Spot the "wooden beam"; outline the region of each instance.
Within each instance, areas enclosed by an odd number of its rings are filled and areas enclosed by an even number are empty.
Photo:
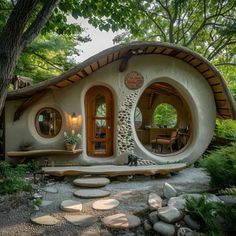
[[[16,121],[19,120],[21,116],[24,112],[26,110],[36,102],[48,92],[50,90],[46,89],[48,90],[43,90],[36,93],[32,96],[29,98],[24,102],[21,105],[16,111],[14,114],[14,119],[12,120]]]
[[[126,70],[129,59],[134,55],[131,50],[127,52],[127,53],[122,60],[120,64],[119,69],[120,72],[124,72]]]

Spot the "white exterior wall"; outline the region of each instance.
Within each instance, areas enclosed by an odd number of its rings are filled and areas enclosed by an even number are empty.
[[[13,122],[14,113],[23,100],[9,101],[6,104],[6,152],[19,149],[19,146],[22,141],[34,141],[34,149],[63,149],[63,131],[72,128],[82,133],[83,138],[82,143],[83,152],[81,155],[72,157],[49,157],[49,162],[54,159],[55,163],[64,164],[88,164],[125,163],[127,155],[119,150],[118,145],[117,132],[119,123],[117,119],[120,107],[126,96],[137,91],[136,102],[132,105],[131,116],[132,131],[135,147],[133,152],[145,159],[151,159],[161,163],[168,162],[184,161],[192,163],[198,159],[207,147],[213,135],[216,115],[216,109],[212,91],[205,78],[191,66],[184,62],[168,56],[160,55],[143,55],[141,56],[134,56],[128,61],[128,65],[125,72],[119,72],[119,61],[110,64],[93,73],[87,77],[65,88],[54,90],[42,98],[35,104],[24,112],[19,121]],[[189,105],[192,114],[193,124],[193,136],[191,144],[181,153],[174,153],[167,156],[169,157],[154,155],[145,149],[138,139],[134,126],[134,111],[138,101],[143,91],[154,82],[166,82],[177,88]],[[84,104],[85,95],[89,88],[96,85],[103,85],[109,87],[113,94],[115,107],[114,112],[114,156],[109,158],[96,158],[88,157],[86,153],[85,111]],[[55,108],[61,113],[63,121],[61,131],[55,138],[47,139],[40,137],[37,133],[34,124],[36,114],[42,107],[51,107]],[[144,78],[144,85],[138,90],[129,90],[124,83],[124,79],[127,73],[132,71],[136,71],[142,74]],[[74,111],[79,117],[78,122],[75,126],[71,123],[70,116]]]

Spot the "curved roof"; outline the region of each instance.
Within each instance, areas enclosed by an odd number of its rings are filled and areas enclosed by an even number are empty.
[[[176,58],[189,64],[202,74],[202,75],[207,81],[211,87],[214,95],[218,117],[225,119],[236,119],[236,107],[232,96],[228,89],[225,81],[219,72],[208,60],[196,53],[184,47],[178,45],[158,42],[136,42],[128,44],[123,44],[109,48],[91,57],[67,72],[50,80],[45,81],[32,86],[8,93],[7,99],[11,100],[19,98],[25,98],[30,97],[39,91],[46,90],[53,90],[66,87],[80,80],[85,78],[92,73],[98,70],[104,66],[118,60],[121,60],[119,71],[125,71],[127,63],[130,57],[151,54],[160,54]]]

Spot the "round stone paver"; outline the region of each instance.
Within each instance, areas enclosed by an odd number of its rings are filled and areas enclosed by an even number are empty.
[[[35,216],[31,217],[31,221],[37,224],[42,225],[54,225],[58,223],[60,221],[54,217],[53,217],[49,215],[38,215],[40,216]]]
[[[63,211],[72,212],[77,212],[82,210],[82,206],[81,202],[73,200],[63,200],[65,201],[61,202],[60,207]]]
[[[118,206],[119,205],[119,201],[115,199],[105,199],[103,200],[99,200],[94,202],[92,206],[95,210],[109,210],[114,208]]]
[[[77,197],[84,198],[96,198],[105,197],[110,195],[110,191],[103,190],[99,189],[82,189],[80,190],[79,190],[75,192],[74,191],[74,195]]]
[[[114,228],[124,229],[133,228],[139,226],[141,223],[140,219],[137,216],[120,213],[114,215],[108,216],[102,219],[102,221],[107,227]]]
[[[78,226],[85,227],[89,226],[95,223],[96,221],[97,223],[98,218],[92,215],[67,215],[63,217],[66,219],[66,220],[74,225]]]
[[[78,178],[73,181],[73,182],[76,186],[85,187],[93,188],[96,187],[103,187],[110,183],[110,180],[108,178],[102,177],[98,177],[96,178]]]

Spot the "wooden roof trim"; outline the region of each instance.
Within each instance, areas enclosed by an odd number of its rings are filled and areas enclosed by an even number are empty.
[[[88,66],[111,54],[114,54],[114,60],[110,62],[108,60],[107,63],[111,63],[116,60],[123,59],[123,55],[130,50],[141,50],[144,52],[145,48],[149,47],[153,48],[153,51],[149,53],[160,54],[167,49],[173,49],[175,52],[173,56],[170,54],[165,56],[171,56],[184,61],[192,66],[197,70],[207,79],[213,75],[219,80],[223,89],[222,90],[226,97],[229,105],[230,114],[233,119],[236,119],[236,108],[234,100],[227,87],[226,83],[221,75],[217,69],[208,61],[204,58],[198,54],[184,47],[178,45],[166,43],[156,42],[135,42],[128,44],[122,44],[105,50],[93,56],[86,60],[67,72],[53,79],[42,82],[35,85],[31,86],[15,91],[9,93],[7,99],[12,99],[23,98],[31,96],[35,93],[44,89],[51,88],[60,82],[76,74],[82,78],[86,77],[88,75],[81,75],[81,71]],[[192,60],[192,58],[197,59],[204,65],[199,66],[195,67],[187,60]],[[208,68],[204,71],[201,71],[201,66],[204,67],[205,64]],[[215,97],[216,100],[219,99]]]

